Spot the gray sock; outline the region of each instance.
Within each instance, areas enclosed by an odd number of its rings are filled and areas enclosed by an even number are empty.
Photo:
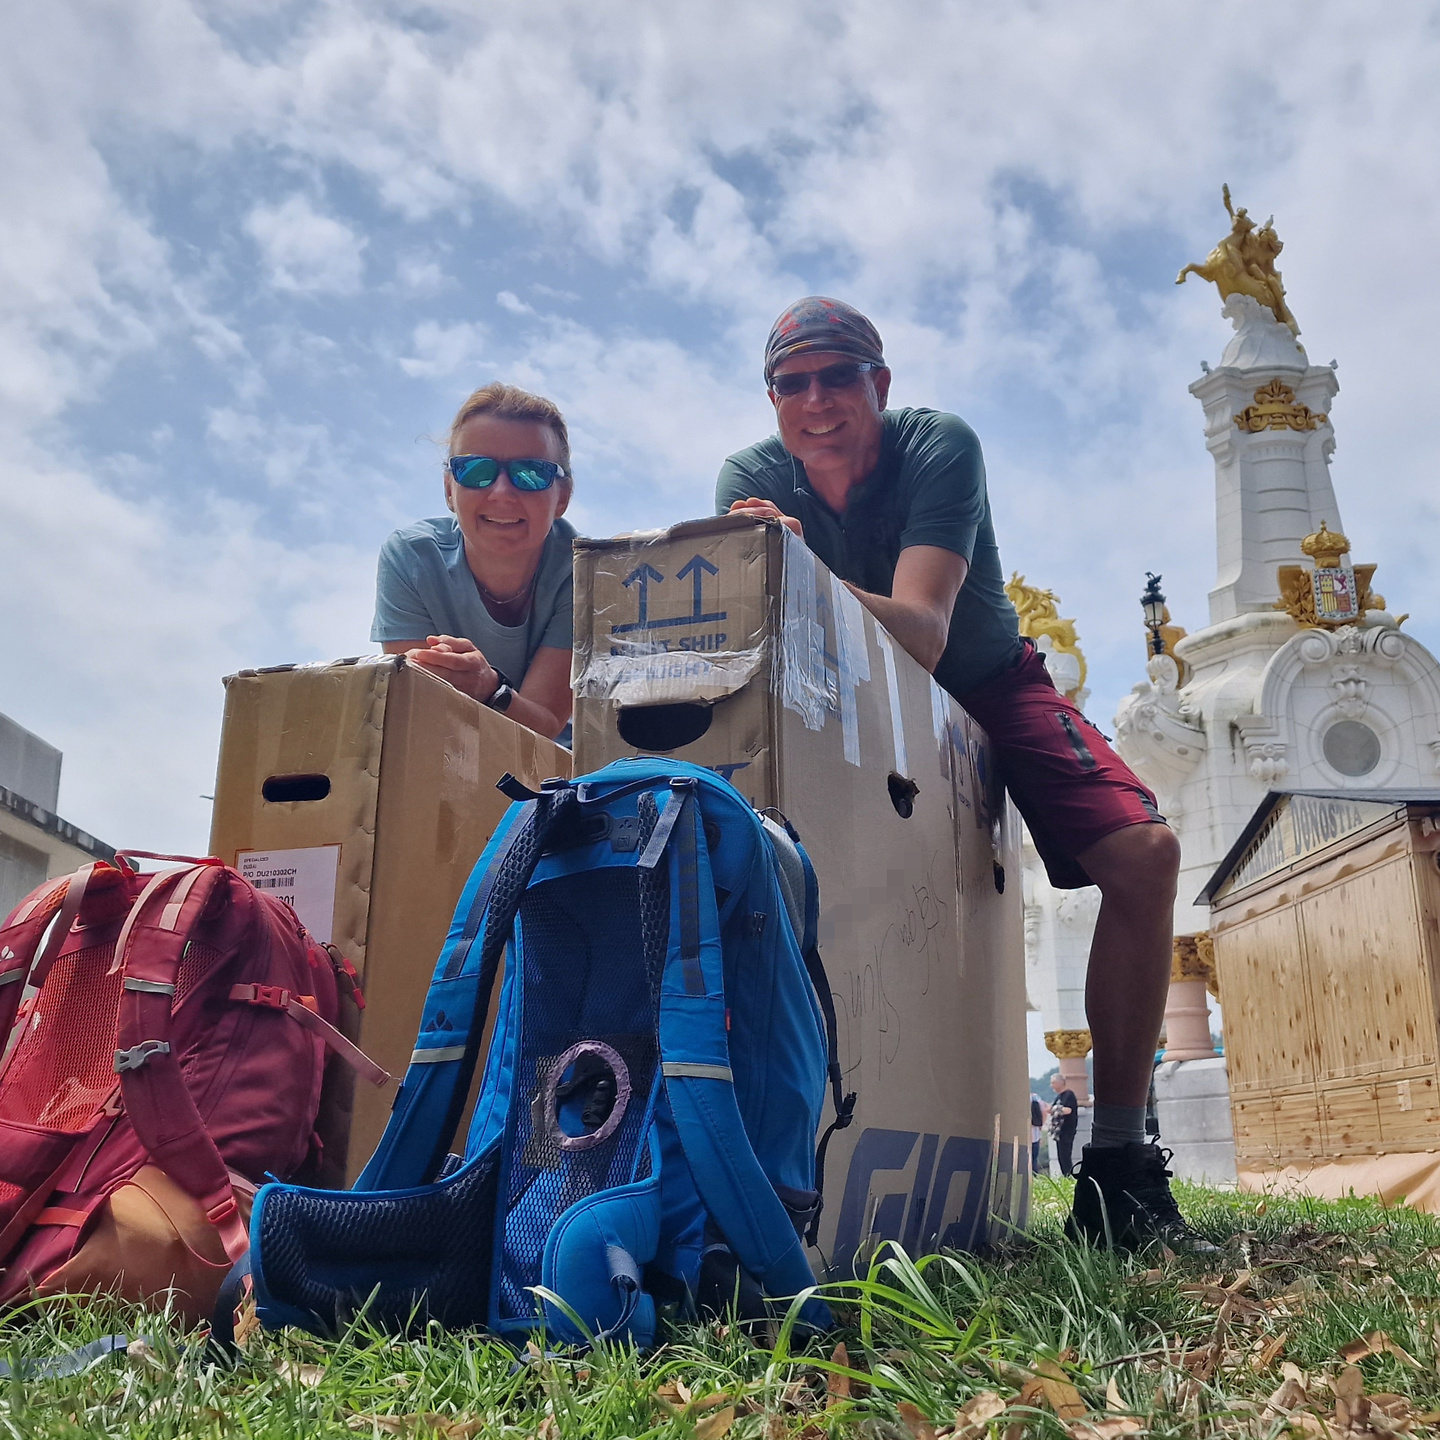
[[[1145,1127],[1146,1106],[1121,1106],[1096,1101],[1093,1107],[1093,1127],[1089,1145],[1098,1148],[1114,1148],[1133,1143],[1144,1143],[1147,1139]]]

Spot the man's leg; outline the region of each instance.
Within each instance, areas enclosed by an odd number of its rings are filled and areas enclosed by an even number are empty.
[[[1086,1011],[1093,1042],[1093,1095],[1096,1105],[1139,1111],[1134,1140],[1144,1140],[1144,1114],[1167,997],[1172,961],[1173,912],[1180,858],[1180,845],[1167,825],[1151,823],[1128,825],[1092,845],[1077,858],[1101,891],[1102,901],[1092,941],[1086,987]]]
[[[1073,1146],[1074,1130],[1060,1132],[1056,1139],[1059,1166],[1062,1176],[1067,1178],[1071,1176],[1073,1168]]]
[[[1164,1154],[1145,1132],[1146,1107],[1171,971],[1173,911],[1180,856],[1179,844],[1167,825],[1150,823],[1125,826],[1090,846],[1077,858],[1101,890],[1102,902],[1092,943],[1086,991],[1087,1016],[1092,1034],[1094,1089],[1093,1132],[1079,1165],[1070,1232],[1100,1243],[1131,1247],[1157,1240],[1177,1248],[1214,1249],[1188,1229],[1170,1193]]]

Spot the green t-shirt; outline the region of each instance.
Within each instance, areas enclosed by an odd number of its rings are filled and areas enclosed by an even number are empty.
[[[836,575],[869,592],[889,597],[900,550],[914,545],[936,546],[964,556],[970,567],[952,612],[947,645],[933,676],[955,698],[997,676],[1018,657],[1021,648],[1016,611],[1005,593],[978,438],[960,417],[930,409],[909,408],[885,411],[881,456],[875,471],[849,493],[845,511],[838,515],[810,488],[803,466],[785,450],[777,434],[729,457],[722,467],[716,488],[716,513],[725,513],[736,499],[762,498],[801,521],[808,546]]]

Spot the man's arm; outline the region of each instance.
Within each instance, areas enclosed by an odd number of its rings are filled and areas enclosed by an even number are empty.
[[[896,566],[890,597],[874,595],[846,582],[848,587],[917,662],[932,674],[948,643],[950,620],[958,594],[969,570],[965,557],[935,545],[914,545],[901,550]]]

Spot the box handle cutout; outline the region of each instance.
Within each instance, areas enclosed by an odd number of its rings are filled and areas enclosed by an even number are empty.
[[[705,735],[710,727],[713,711],[711,706],[693,702],[621,708],[617,717],[618,732],[626,744],[643,751],[669,752],[693,743]]]
[[[914,801],[919,792],[917,783],[892,771],[887,778],[887,786],[892,804],[897,814],[903,819],[912,818],[914,811]]]
[[[262,784],[262,797],[269,802],[301,802],[322,800],[329,795],[331,788],[329,777],[323,774],[294,774],[269,776]]]

